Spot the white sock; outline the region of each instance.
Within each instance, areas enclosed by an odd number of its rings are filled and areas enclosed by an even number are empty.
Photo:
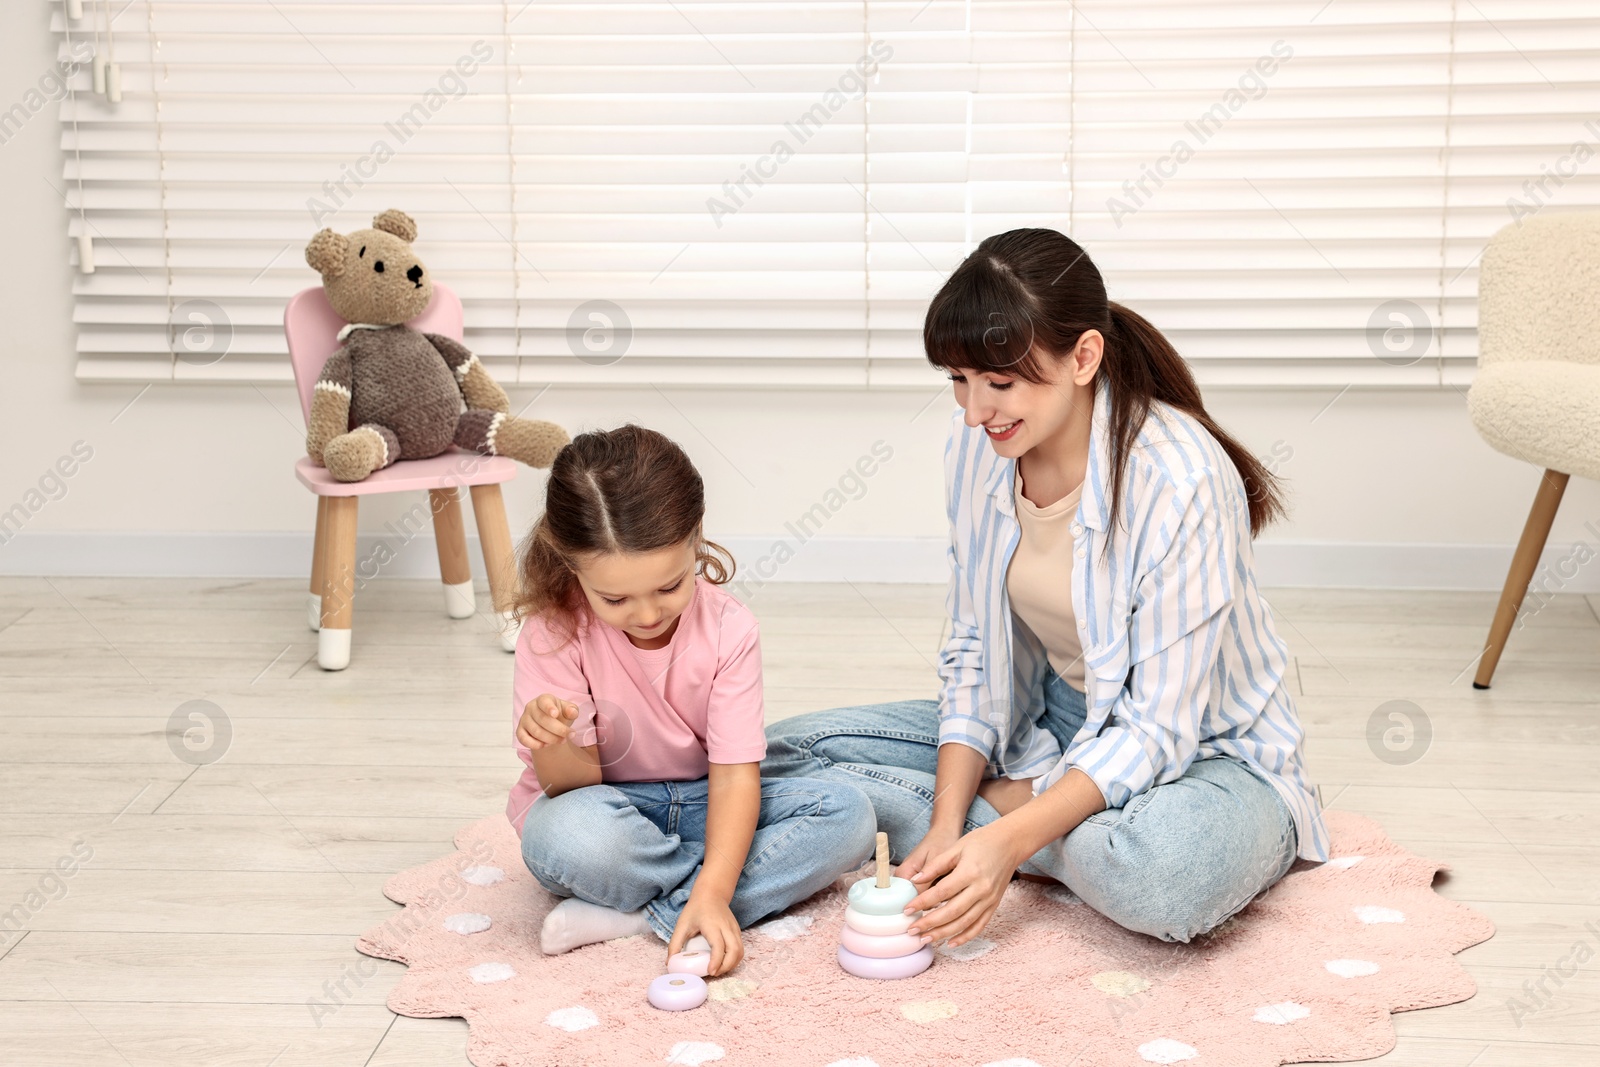
[[[547,916],[542,926],[540,942],[542,951],[551,955],[563,953],[584,945],[633,935],[652,932],[644,908],[629,914],[574,898],[568,898],[556,906]]]

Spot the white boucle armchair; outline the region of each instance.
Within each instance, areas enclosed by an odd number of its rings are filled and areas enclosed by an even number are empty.
[[[1479,272],[1479,366],[1467,399],[1473,424],[1491,447],[1543,469],[1537,494],[1513,559],[1474,682],[1475,689],[1487,689],[1543,549],[1570,475],[1600,480],[1600,213],[1547,213],[1503,227],[1488,243]]]

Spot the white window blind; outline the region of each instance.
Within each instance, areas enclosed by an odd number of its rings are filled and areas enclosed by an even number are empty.
[[[93,93],[87,66],[60,107],[68,230],[95,238],[95,272],[75,278],[80,379],[286,381],[280,312],[290,294],[317,281],[300,252],[320,224],[349,231],[391,206],[416,217],[424,262],[465,299],[469,342],[502,381],[861,387],[931,383],[919,346],[922,312],[945,274],[985,235],[1018,226],[1055,226],[1086,245],[1113,292],[1166,329],[1206,383],[1249,385],[1437,385],[1467,380],[1474,360],[1475,258],[1487,237],[1516,214],[1600,204],[1595,54],[1600,27],[1579,1],[1379,0],[1195,2],[773,2],[503,3],[138,0],[112,11],[123,98],[114,106]],[[55,20],[62,55],[91,31],[100,3],[86,0],[84,21]]]

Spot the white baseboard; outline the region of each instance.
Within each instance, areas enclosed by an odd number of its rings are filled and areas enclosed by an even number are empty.
[[[311,540],[309,532],[243,533],[22,532],[0,544],[0,575],[42,576],[305,578],[309,575]],[[1263,542],[1254,547],[1261,586],[1471,590],[1499,590],[1504,582],[1513,546],[1294,542]],[[736,581],[751,588],[765,582],[832,582],[942,583],[947,579],[943,538],[814,537],[801,545],[792,537],[721,537],[740,565]],[[364,535],[358,540],[357,567],[360,577],[438,578],[437,559],[432,536],[419,534],[406,540],[395,531],[387,535]],[[1600,542],[1547,545],[1534,584],[1550,592],[1600,593]],[[484,574],[477,538],[468,537],[475,575]]]

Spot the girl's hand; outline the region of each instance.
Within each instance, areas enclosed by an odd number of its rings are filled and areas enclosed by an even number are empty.
[[[709,944],[711,957],[707,973],[708,978],[728,972],[742,961],[743,949],[740,927],[728,904],[708,894],[700,894],[692,890],[688,902],[681,913],[668,948],[668,957],[681,951],[688,940],[697,934],[704,936]]]
[[[895,875],[917,882],[923,882],[928,876],[922,874],[932,859],[952,848],[961,837],[959,830],[947,830],[934,825],[895,870]]]
[[[907,932],[937,941],[947,939],[951,947],[967,942],[981,933],[996,911],[1020,859],[997,822],[971,831],[931,858],[912,880],[920,885],[929,881],[933,883],[907,905],[906,912],[922,910],[926,913],[915,921]]]
[[[519,721],[516,733],[518,742],[531,750],[539,750],[566,740],[579,711],[578,705],[547,693],[539,696],[527,704]]]

